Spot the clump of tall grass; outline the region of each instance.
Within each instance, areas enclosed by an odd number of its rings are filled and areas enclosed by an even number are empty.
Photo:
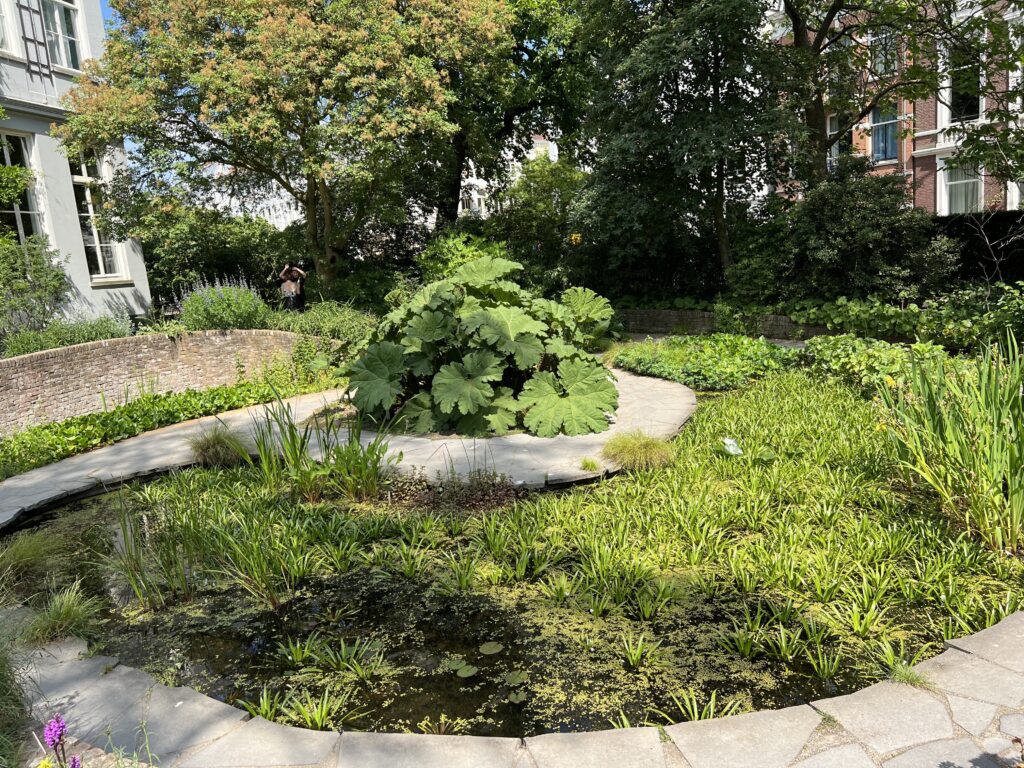
[[[0,766],[15,766],[20,764],[21,751],[19,742],[22,728],[27,720],[27,712],[22,685],[17,670],[17,665],[13,655],[12,644],[5,638],[0,638],[0,677]]]
[[[203,466],[221,468],[235,466],[242,463],[247,452],[244,442],[234,434],[221,422],[208,429],[204,429],[188,438],[188,442],[197,463]]]
[[[1024,403],[1022,399],[1022,357],[1015,339],[1011,335],[1003,347],[990,346],[975,365],[950,367],[940,361],[915,359],[906,388],[881,389],[883,399],[891,411],[890,430],[898,449],[903,466],[937,492],[946,508],[962,517],[965,527],[993,549],[1018,553],[1024,545]]]
[[[616,435],[610,438],[602,449],[602,456],[626,470],[646,470],[664,468],[674,461],[674,452],[670,443],[665,440],[651,436],[638,430],[627,433]]]
[[[37,614],[31,620],[24,631],[25,639],[33,643],[43,643],[72,636],[86,638],[94,634],[103,603],[99,598],[84,594],[80,581],[76,582],[51,594]]]

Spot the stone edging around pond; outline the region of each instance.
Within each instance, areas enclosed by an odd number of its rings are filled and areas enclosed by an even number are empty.
[[[694,391],[678,383],[615,371],[620,394],[619,407],[609,431],[574,437],[541,438],[525,434],[479,439],[393,435],[388,438],[390,453],[404,455],[397,469],[405,473],[420,473],[431,483],[455,475],[463,477],[476,470],[496,472],[518,485],[539,488],[595,480],[616,469],[601,459],[601,447],[615,434],[639,430],[656,437],[668,438],[676,435],[697,408]],[[259,405],[166,427],[0,481],[0,531],[27,513],[101,488],[187,466],[194,462],[188,438],[219,422],[251,443],[252,416],[262,413],[264,406]],[[287,399],[297,422],[306,420],[322,409],[337,402],[345,394],[339,389]],[[600,466],[597,471],[582,471],[581,460],[590,457]],[[374,437],[369,430],[362,435],[364,444]]]
[[[33,718],[41,724],[58,711],[67,720],[70,734],[88,744],[138,753],[147,742],[156,764],[177,768],[273,768],[289,766],[348,768],[721,768],[725,766],[771,768],[1003,768],[1017,764],[1013,737],[1024,737],[1024,613],[1017,613],[983,632],[947,643],[946,652],[915,667],[930,684],[924,689],[885,681],[853,694],[785,709],[669,726],[663,730],[647,727],[584,733],[549,734],[525,739],[351,732],[327,733],[274,724],[189,689],[161,686],[144,672],[119,665],[113,657],[79,658],[85,643],[68,641],[34,652],[26,667]]]

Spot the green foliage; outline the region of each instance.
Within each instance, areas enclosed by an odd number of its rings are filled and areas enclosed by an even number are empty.
[[[70,293],[70,284],[58,253],[50,248],[46,240],[38,237],[30,238],[23,248],[12,238],[0,235],[0,339],[22,330],[40,330],[50,323],[67,301]]]
[[[271,310],[256,291],[243,282],[235,283],[219,281],[213,284],[198,285],[184,297],[181,303],[180,320],[189,331],[244,329],[262,329],[270,326]]]
[[[28,711],[25,700],[25,694],[14,654],[13,638],[0,636],[3,641],[0,645],[0,765],[13,766],[20,764],[22,741],[24,734],[21,730],[28,718]]]
[[[92,637],[96,631],[99,615],[104,606],[101,599],[83,593],[81,582],[76,582],[49,595],[37,613],[33,616],[25,630],[24,636],[29,642],[40,644],[72,636],[84,638]]]
[[[506,248],[502,243],[490,241],[483,237],[459,231],[446,230],[441,233],[422,251],[413,258],[420,272],[423,281],[427,283],[449,278],[463,265],[485,256],[500,258],[506,256]]]
[[[845,158],[834,173],[780,213],[782,237],[762,241],[763,250],[752,254],[730,272],[729,283],[737,292],[758,303],[805,299],[831,300],[841,296],[860,298],[874,295],[893,301],[906,297],[914,299],[932,296],[946,288],[959,260],[957,243],[937,235],[930,215],[912,206],[909,181],[901,174],[874,174],[864,158]]]
[[[545,154],[523,163],[520,174],[509,188],[498,192],[494,197],[496,210],[485,223],[485,228],[493,237],[506,243],[510,257],[524,264],[524,282],[546,296],[566,287],[570,279],[567,270],[571,252],[576,246],[572,241],[573,230],[570,218],[571,208],[582,189],[587,175],[565,160],[553,161]]]
[[[918,335],[922,314],[920,306],[912,303],[903,306],[893,305],[873,296],[865,299],[852,299],[841,297],[833,302],[822,303],[810,302],[799,302],[788,313],[789,317],[796,322],[805,324],[822,325],[830,329],[867,337],[898,338],[909,339]]]
[[[950,359],[942,347],[924,341],[913,345],[896,344],[848,335],[834,336],[820,336],[809,340],[801,354],[802,361],[816,374],[838,378],[849,385],[873,392],[879,386],[894,387],[910,374],[913,357],[935,361],[941,364]]]
[[[3,357],[12,357],[39,351],[95,341],[129,336],[132,332],[132,322],[126,317],[106,316],[90,320],[71,321],[60,319],[53,320],[42,330],[22,330],[10,335],[4,339]]]
[[[617,407],[617,393],[609,374],[585,348],[605,333],[612,314],[608,303],[588,290],[572,289],[563,294],[563,303],[538,298],[509,279],[522,265],[485,255],[460,267],[451,278],[428,284],[410,300],[385,316],[371,344],[350,370],[354,402],[361,411],[376,418],[395,416],[413,431],[455,430],[463,434],[501,434],[521,424],[537,435],[580,434],[607,429],[607,415]]]
[[[607,441],[602,450],[602,456],[626,470],[649,470],[662,468],[671,464],[675,458],[674,450],[668,441],[651,436],[639,431],[615,435]]]
[[[910,475],[919,478],[939,495],[948,511],[962,518],[966,528],[995,550],[1018,553],[1024,550],[1024,411],[1021,394],[1024,383],[1024,365],[1018,345],[1011,334],[1004,348],[990,347],[979,361],[950,370],[941,359],[915,354],[907,388],[881,390],[891,413],[890,427],[904,466]]]
[[[0,479],[80,453],[161,427],[200,417],[271,401],[280,396],[295,394],[309,386],[307,381],[297,377],[292,368],[271,368],[260,378],[201,391],[194,390],[162,394],[144,393],[127,403],[102,412],[73,417],[60,422],[31,427],[0,440]]]
[[[635,373],[654,376],[680,382],[700,391],[717,391],[735,388],[771,372],[780,370],[795,359],[795,353],[765,340],[726,334],[715,334],[708,336],[692,336],[670,337],[660,341],[648,341],[628,345],[610,354],[612,364]]]
[[[330,301],[311,304],[305,312],[291,312],[283,311],[274,314],[269,321],[269,326],[279,330],[330,339],[342,343],[348,353],[362,348],[376,326],[377,318],[368,312],[356,309],[352,305]]]

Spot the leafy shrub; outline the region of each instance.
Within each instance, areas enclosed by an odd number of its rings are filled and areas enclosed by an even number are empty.
[[[18,670],[17,662],[15,658],[12,639],[0,636],[0,702],[0,765],[13,766],[21,764],[21,745],[24,735],[21,730],[28,716],[24,692]]]
[[[1019,349],[1012,335],[1006,349],[989,348],[981,359],[952,370],[939,359],[915,355],[907,386],[896,390],[882,389],[882,395],[892,414],[891,431],[906,469],[936,490],[948,511],[962,516],[966,527],[995,550],[1016,553],[1024,551],[1024,454],[1021,450],[1024,407],[1021,396],[1024,368]]]
[[[270,326],[276,329],[317,337],[328,338],[342,343],[348,352],[355,351],[361,348],[376,327],[377,319],[374,315],[339,302],[327,301],[311,305],[305,312],[275,312],[270,320]]]
[[[946,288],[959,260],[959,245],[949,238],[938,236],[931,216],[910,205],[910,185],[901,174],[872,174],[865,158],[846,157],[828,180],[807,191],[804,197],[776,215],[780,220],[767,222],[768,228],[777,227],[782,235],[758,241],[759,248],[740,261],[726,278],[734,291],[745,299],[759,303],[807,299],[831,300],[841,296],[862,298],[873,294],[893,301],[901,297],[917,299],[937,294]]]
[[[714,334],[707,336],[673,336],[660,341],[648,341],[627,345],[610,355],[614,365],[639,374],[654,376],[680,382],[701,391],[716,391],[733,389],[770,372],[782,369],[795,358],[796,353],[765,340],[727,334]]]
[[[998,284],[990,286],[980,286],[951,292],[925,304],[921,316],[918,329],[919,336],[942,344],[953,349],[965,350],[978,348],[1005,339],[1007,333],[1012,332],[1016,338],[1024,338],[1024,282],[1012,285]]]
[[[376,418],[396,416],[406,428],[419,432],[453,429],[463,434],[504,433],[520,425],[537,435],[582,434],[607,429],[607,414],[617,407],[617,392],[610,374],[593,355],[583,350],[606,333],[613,314],[608,302],[587,289],[573,288],[562,294],[562,303],[534,296],[507,278],[522,269],[521,264],[485,255],[460,267],[451,278],[425,286],[412,300],[386,315],[367,350],[351,369],[351,383],[356,389],[352,400],[361,411]]]
[[[73,321],[55,320],[39,331],[23,330],[6,337],[4,344],[4,357],[12,357],[39,351],[106,339],[119,338],[131,335],[132,329],[131,321],[126,317],[107,316],[89,320]]]
[[[213,284],[198,284],[181,302],[180,320],[189,331],[244,329],[263,329],[269,327],[272,311],[255,290],[243,281],[231,282],[217,282]]]
[[[463,265],[483,257],[500,258],[506,255],[505,244],[490,241],[483,237],[464,232],[454,231],[445,231],[438,236],[421,252],[413,258],[425,282],[432,282],[450,277]]]
[[[60,256],[49,245],[45,238],[31,237],[24,246],[0,231],[0,337],[22,330],[41,330],[56,316],[67,301],[71,287]]]
[[[609,439],[602,450],[602,456],[626,470],[644,470],[661,468],[671,464],[675,456],[672,446],[668,441],[651,436],[639,431],[616,435]]]
[[[823,325],[830,329],[871,337],[912,339],[917,335],[922,313],[921,308],[916,304],[901,306],[887,303],[876,297],[861,300],[842,297],[833,302],[823,303],[801,302],[788,312],[789,316],[794,322],[816,325]]]
[[[58,422],[32,427],[0,440],[0,480],[55,461],[161,427],[200,417],[267,402],[303,391],[309,384],[290,367],[284,369],[280,367],[266,371],[260,379],[199,391],[190,389],[180,393],[145,394],[129,402],[106,411],[78,416]]]
[[[950,358],[941,346],[925,342],[910,345],[860,338],[849,334],[836,336],[820,336],[809,340],[801,354],[802,360],[816,374],[837,378],[848,384],[871,391],[880,386],[892,386],[906,378],[909,373],[913,356],[922,359],[944,361]]]

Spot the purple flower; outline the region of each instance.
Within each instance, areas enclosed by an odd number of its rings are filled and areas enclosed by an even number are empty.
[[[50,722],[46,726],[44,732],[44,740],[48,747],[55,749],[63,740],[67,731],[66,723],[60,714],[56,714]]]
[[[74,754],[69,760],[68,764],[68,768],[82,768],[82,762],[80,756]]]

